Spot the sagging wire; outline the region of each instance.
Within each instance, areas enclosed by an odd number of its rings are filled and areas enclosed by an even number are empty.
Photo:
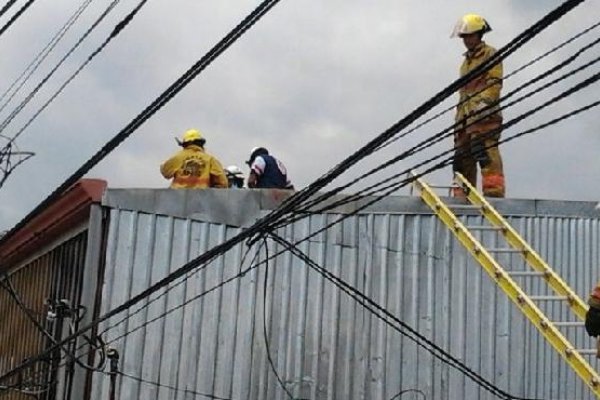
[[[379,191],[379,194],[358,206],[350,213],[341,216],[337,219],[297,241],[293,244],[296,246],[313,238],[334,226],[364,210],[401,188],[413,183],[416,179],[421,178],[432,172],[451,165],[454,156],[450,156],[420,172],[415,172],[408,168],[402,175],[411,175],[396,183],[387,186]],[[579,114],[600,106],[600,100],[598,100],[564,114],[547,122],[532,128],[522,131],[507,138],[500,140],[498,144],[509,142],[523,136],[534,133],[538,131],[561,122]],[[418,168],[443,157],[443,153],[413,167]],[[485,146],[484,149],[490,148],[494,146]]]
[[[451,154],[465,146],[459,146],[444,151],[435,156],[378,181],[355,193],[316,210],[308,210],[308,206],[298,211],[301,215],[291,216],[279,223],[284,224],[295,222],[303,216],[327,211],[348,203],[357,201],[366,197],[377,194],[379,190],[384,190],[395,186],[394,180],[395,180],[407,174],[413,170],[420,168],[448,154]],[[512,119],[505,123],[498,129],[493,130],[481,135],[481,140],[492,137],[526,119],[542,110],[579,91],[597,82],[600,78],[600,73],[597,73],[578,83],[550,99]],[[427,141],[423,141],[393,159],[396,162],[414,154],[428,147],[432,146],[435,142]],[[327,200],[333,196],[329,192],[322,195],[309,204],[309,206],[314,206],[320,202]],[[579,72],[590,66],[600,62],[600,57],[599,57],[571,72]],[[568,73],[543,86],[554,84],[572,75]],[[389,161],[373,169],[378,171],[390,165]],[[543,124],[543,128],[564,120],[559,120],[553,119],[550,124]],[[367,176],[372,173],[368,172],[363,176]],[[533,94],[530,93],[524,96],[530,96]],[[534,131],[541,129],[538,126]],[[583,111],[588,109],[586,105]],[[479,122],[477,120],[471,123]]]
[[[38,360],[36,364],[32,365],[34,371],[27,369],[20,371],[16,378],[14,383],[6,385],[0,385],[0,392],[13,391],[20,393],[31,395],[37,395],[49,392],[56,384],[58,382],[52,378],[54,369],[51,364],[54,360],[50,358]]]
[[[113,0],[88,29],[52,69],[21,102],[18,106],[13,109],[9,115],[0,124],[0,133],[4,131],[6,128],[14,119],[35,96],[39,91],[74,51],[78,48],[89,35],[116,6],[121,0]],[[135,15],[139,9],[148,0],[143,0],[118,24],[117,24],[107,39],[94,51],[88,57],[79,67],[59,88],[44,104],[12,138],[14,142],[21,134],[37,117],[65,88],[93,59],[96,55],[100,53],[108,44],[123,28],[131,19]]]
[[[418,394],[422,399],[427,400],[427,398],[425,394],[422,390],[416,389],[404,389],[388,400],[391,400],[402,399],[405,394],[414,393]]]
[[[473,70],[459,78],[383,132],[378,135],[365,145],[356,151],[319,178],[301,190],[296,192],[288,198],[275,210],[258,221],[254,226],[259,231],[271,226],[272,221],[280,219],[291,211],[296,209],[319,191],[345,172],[351,167],[375,152],[380,145],[393,137],[452,94],[461,87],[478,75],[488,70],[518,49],[554,22],[561,18],[564,14],[579,5],[583,1],[565,1],[562,5],[552,11],[539,21],[518,36]]]
[[[164,291],[157,296],[149,300],[144,304],[132,312],[127,314],[117,321],[104,328],[100,333],[103,334],[116,327],[151,306],[151,305],[165,296],[171,291],[183,284],[184,284],[195,275],[207,268],[209,264],[215,261],[215,257],[206,261],[203,265],[199,265],[196,269],[190,271],[182,277],[180,281],[172,285],[167,286]],[[249,249],[247,249],[241,257],[240,266],[238,273],[242,273],[242,268],[249,253]]]
[[[245,252],[240,263],[240,269],[238,274],[208,289],[185,301],[185,303],[178,305],[166,311],[152,319],[144,322],[144,323],[113,338],[106,342],[105,347],[123,339],[133,333],[145,328],[149,325],[162,319],[173,312],[178,310],[199,299],[221,288],[229,283],[242,278],[249,272],[257,268],[261,264],[257,264],[257,260],[260,254],[261,248],[258,248],[250,262],[250,266],[244,269],[243,265],[252,248],[248,247]],[[220,399],[222,397],[209,397],[214,395],[212,395],[174,387],[156,382],[145,380],[144,383],[153,384],[170,389],[211,398]],[[106,333],[124,321],[121,320],[116,323],[104,329],[102,333]],[[136,380],[143,379],[133,376],[118,372],[120,374]],[[86,353],[78,355],[78,357],[86,356]],[[165,296],[166,292],[163,292],[159,297]],[[142,308],[146,308],[151,304],[147,304]],[[193,277],[190,274],[186,279]],[[153,299],[155,302],[158,298]],[[136,310],[135,313],[141,312]],[[169,290],[173,289],[170,286]],[[100,371],[106,374],[106,372]]]
[[[264,272],[263,293],[263,337],[265,345],[265,350],[270,367],[277,381],[287,396],[289,398],[293,400],[301,400],[295,398],[288,388],[278,372],[271,355],[267,324],[267,292],[269,268],[269,254],[266,233],[260,234],[260,241],[261,239],[265,250]]]
[[[121,0],[113,0],[100,16],[68,52],[62,58],[53,68],[26,97],[10,114],[0,125],[0,133],[4,131],[10,122],[16,117],[66,60],[119,2]],[[10,160],[7,156],[3,161],[2,154],[10,154],[12,147],[16,140],[25,129],[21,127],[21,130],[11,137],[8,142],[0,152],[0,163],[4,162],[8,164],[4,169],[8,172],[3,172],[0,182],[0,189],[15,168],[36,154],[32,152],[20,153],[21,157],[16,164],[9,164]],[[67,82],[62,85],[61,91],[80,71],[79,69]],[[9,103],[12,97],[2,105],[0,111],[4,109]],[[84,3],[81,8],[81,12],[88,6]],[[34,118],[42,112],[39,109]],[[52,99],[58,95],[56,92]],[[77,17],[72,22],[74,23],[78,16],[76,12]],[[44,107],[50,104],[48,101]],[[56,44],[60,38],[60,36],[55,43]],[[34,122],[31,118],[29,122]]]
[[[509,400],[532,400],[534,399],[515,396],[506,392],[487,380],[467,366],[462,362],[431,341],[394,315],[389,312],[386,308],[380,305],[357,289],[318,264],[294,244],[274,232],[270,232],[269,235],[273,240],[281,245],[302,261],[310,268],[318,273],[324,278],[329,281],[361,305],[368,311],[390,327],[422,348],[427,351],[433,356],[442,362],[458,370],[488,392],[493,394],[499,398]]]
[[[166,287],[164,291],[157,296],[151,299],[146,303],[127,315],[103,328],[98,335],[98,337],[105,336],[112,330],[141,312],[149,308],[152,304],[166,296],[171,291],[183,284],[186,284],[188,280],[208,266],[208,265],[215,260],[211,260],[196,270],[191,271],[178,282],[176,284]],[[157,321],[161,318],[158,318],[153,321],[149,322],[143,326],[137,327],[132,331],[127,330],[121,335],[119,337],[113,338],[107,343],[103,344],[103,346],[107,346],[150,324]],[[243,266],[247,257],[250,252],[250,248],[247,248],[242,257],[237,277],[242,277],[249,272],[250,269],[246,270],[243,270]],[[75,351],[75,352],[79,358],[86,355],[87,353],[80,354],[79,351],[83,349],[86,345],[80,345]],[[160,316],[163,317],[176,310],[170,310]],[[255,263],[257,255],[250,261],[251,265]],[[205,294],[200,294],[198,298],[203,297]]]
[[[5,289],[27,318],[38,330],[44,336],[55,346],[59,343],[52,333],[48,332],[41,324],[31,313],[28,307],[24,303],[16,291],[9,278],[6,274],[0,281],[0,286]],[[96,371],[103,369],[103,364],[96,366],[92,366],[82,363],[66,346],[70,346],[69,342],[59,347],[66,355],[69,361],[77,363],[81,367],[87,370]],[[102,346],[101,353],[104,353],[104,348]],[[101,360],[105,358],[102,356]]]
[[[250,263],[251,265],[235,275],[225,280],[210,288],[205,290],[194,296],[186,300],[182,303],[167,310],[153,318],[146,321],[138,326],[123,333],[107,341],[107,344],[112,344],[141,329],[142,329],[151,324],[158,321],[166,316],[211,293],[221,288],[229,283],[242,278],[248,274],[251,271],[257,268],[259,264],[255,264],[256,258],[258,255],[258,251]]]
[[[84,0],[75,12],[52,38],[48,44],[41,50],[27,66],[18,78],[16,78],[0,97],[0,101],[3,101],[11,90],[18,85],[8,99],[0,108],[1,113],[9,103],[35,72],[61,40],[68,31],[75,23],[91,3],[94,0]]]
[[[569,38],[558,45],[537,57],[513,71],[505,76],[502,80],[506,80],[535,64],[569,44],[600,26],[600,22],[597,22],[575,35]],[[402,134],[381,145],[378,150],[380,150],[388,146],[411,133],[435,120],[465,103],[475,96],[496,85],[498,83],[493,83],[488,85],[487,85],[462,101],[460,101],[456,104],[441,111]]]
[[[2,17],[14,4],[17,0],[9,0],[0,10],[0,17]]]
[[[301,203],[342,174],[345,170],[373,152],[377,147],[449,96],[475,76],[511,54],[557,20],[582,3],[585,0],[567,0],[525,31],[496,53],[492,58],[470,73],[455,81],[390,128],[379,135],[311,184],[288,199],[278,208],[259,220],[251,227],[236,236],[221,243],[186,264],[132,298],[99,317],[64,340],[67,341],[115,315],[126,310],[155,292],[208,260],[226,252],[239,243],[270,227],[282,217],[295,209],[297,204]],[[20,222],[0,240],[0,244],[10,236],[40,210],[60,195],[125,139],[193,79],[200,71],[206,67],[203,63],[214,58],[224,50],[215,50],[201,60],[142,113],[56,189]],[[248,17],[240,25],[250,21],[241,31],[247,30],[263,15],[277,3],[264,2]],[[0,376],[0,380],[10,377],[27,367],[48,352],[54,350],[52,347],[45,352]],[[222,41],[227,44],[237,33],[237,28]]]
[[[117,374],[129,379],[136,381],[140,383],[148,384],[153,386],[170,390],[175,392],[182,393],[187,395],[200,396],[206,398],[218,400],[233,400],[230,398],[222,397],[212,394],[204,393],[197,391],[189,389],[184,389],[179,387],[166,384],[138,377],[118,370]]]
[[[201,58],[139,114],[124,128],[118,133],[51,193],[33,210],[0,239],[0,244],[9,237],[40,211],[61,195],[84,175],[116,148],[153,115],[157,112],[206,68],[257,22],[271,10],[281,0],[263,0],[255,9],[221,40],[214,46]],[[585,0],[577,0],[580,2]]]
[[[306,210],[361,181],[364,179],[430,147],[453,135],[455,129],[460,127],[465,129],[476,124],[486,118],[486,113],[493,108],[517,94],[527,87],[563,68],[577,59],[581,54],[600,43],[600,37],[591,43],[583,47],[576,53],[560,64],[549,69],[532,80],[502,96],[500,99],[475,112],[469,116],[469,122],[459,121],[454,123],[448,127],[415,145],[396,156],[382,163],[376,167],[364,173],[345,184],[332,189],[312,200],[305,203],[304,208]],[[501,112],[527,99],[544,91],[568,78],[573,76],[600,62],[600,57],[598,57],[576,68],[505,104],[500,107]],[[353,196],[359,196],[378,184],[374,184],[353,194]]]
[[[28,0],[6,23],[5,25],[0,28],[0,37],[9,28],[36,0]],[[5,12],[7,11],[5,10],[1,10]],[[13,4],[10,4],[9,6],[9,7]]]
[[[91,337],[85,334],[78,335],[83,339],[84,343],[75,348],[76,343],[75,340],[70,343],[73,348],[68,357],[60,357],[60,360],[65,359],[63,363],[58,365],[57,369],[64,367],[70,367],[74,363],[81,366],[78,362],[84,355],[91,359],[99,357],[92,370],[84,367],[82,368],[95,372],[103,371],[107,364],[109,348],[106,345],[102,337],[102,333],[97,333]],[[87,311],[86,307],[80,305],[72,308],[66,299],[55,301],[47,298],[48,311],[47,318],[52,321],[58,318],[63,320],[68,318],[68,324],[69,334],[71,335],[76,331],[79,324],[83,319]],[[77,355],[78,352],[87,347],[89,347],[84,354]]]
[[[504,124],[500,128],[492,130],[481,135],[482,140],[492,137],[500,132],[508,126],[514,125],[530,115],[533,114],[559,100],[563,97],[582,89],[596,82],[600,79],[600,73],[598,73],[581,82],[568,90],[537,107]],[[589,110],[598,106],[599,102],[595,101],[572,111],[563,114],[546,122],[498,141],[498,146],[504,143],[509,142],[517,138],[540,130],[556,124],[581,113]],[[411,171],[425,166],[436,160],[440,159],[444,156],[453,153],[455,149],[449,149],[400,172],[391,176],[386,180],[380,182],[379,189],[364,193],[357,197],[351,196],[353,199],[348,201],[355,201],[370,196],[375,195],[383,190],[387,193],[387,189],[393,188],[396,185],[393,182],[383,187],[382,183],[392,181],[401,177],[411,172]],[[446,166],[450,165],[455,156],[451,155],[431,168],[427,169],[428,173]],[[497,145],[490,145],[482,147],[482,149],[488,149]],[[345,204],[346,200],[342,200],[334,206]],[[327,209],[333,208],[334,204],[327,205]],[[412,183],[412,178],[408,180]],[[396,190],[400,187],[396,187]],[[460,149],[461,147],[455,148]]]

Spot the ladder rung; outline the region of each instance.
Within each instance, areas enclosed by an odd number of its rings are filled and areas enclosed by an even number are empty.
[[[598,354],[598,350],[596,349],[576,349],[575,351],[581,355],[596,355]]]
[[[460,186],[456,184],[450,185],[431,185],[430,183],[429,187],[431,188],[440,189],[446,189],[459,188]]]
[[[560,295],[561,296],[551,295],[539,295],[535,296],[529,296],[531,300],[536,301],[564,301],[569,299],[569,297]]]
[[[584,326],[584,322],[580,321],[560,321],[551,323],[557,327],[582,327]]]
[[[576,315],[582,317],[587,308],[585,304],[553,270],[538,255],[517,232],[467,179],[457,172],[456,181],[468,194],[467,199],[444,203],[433,191],[429,191],[419,179],[417,184],[421,186],[421,197],[464,247],[474,256],[476,260],[495,282],[516,305],[522,313],[543,335],[548,343],[559,353],[575,372],[600,400],[600,373],[591,366],[592,362],[600,364],[600,345],[598,349],[575,349],[572,343],[565,336],[572,333],[584,333],[580,330],[572,332],[567,330],[586,325],[574,317],[554,317],[560,321],[552,322],[541,309],[550,306],[569,306]],[[542,289],[533,291],[535,295],[529,295],[524,292],[518,283],[527,283],[531,281],[509,279],[512,277],[541,277],[551,290]],[[492,245],[504,248],[486,248],[480,239],[488,235],[477,231],[500,232],[493,237],[502,235],[507,241]],[[516,253],[515,257],[521,258],[529,267],[523,267],[519,264],[507,265],[515,271],[504,270],[502,265],[492,258],[512,260],[512,256],[502,256],[501,253]],[[578,345],[594,347],[594,343],[590,341]],[[473,225],[463,225],[464,220],[469,220]],[[473,216],[477,216],[481,221],[476,222]],[[559,302],[557,303],[541,304],[541,302]],[[457,210],[472,210],[461,213]]]
[[[538,276],[542,277],[545,276],[545,272],[531,271],[512,271],[514,272],[508,271],[509,275],[513,277],[522,277],[520,276],[526,277],[531,276],[529,277],[534,277]]]
[[[467,229],[472,230],[480,230],[485,231],[483,230],[496,231],[500,231],[504,228],[499,227],[482,225],[483,226],[466,226]]]
[[[489,251],[487,252],[502,253],[522,253],[524,250],[509,248],[489,248],[485,250]]]
[[[481,206],[479,205],[467,204],[446,204],[448,208],[450,208],[460,210],[480,210],[481,208]]]

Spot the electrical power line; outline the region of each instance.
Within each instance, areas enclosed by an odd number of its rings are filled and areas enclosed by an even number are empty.
[[[302,239],[293,244],[297,245],[314,237],[335,225],[376,203],[399,189],[411,184],[418,178],[420,178],[432,172],[451,165],[454,156],[442,157],[451,151],[446,151],[420,163],[396,175],[396,178],[411,173],[412,169],[424,167],[433,162],[442,159],[438,163],[428,167],[423,171],[414,174],[397,182],[384,186],[377,192],[378,194],[359,206],[351,213],[343,215],[338,219],[311,233]],[[544,123],[513,135],[513,136],[500,140],[498,144],[502,144],[508,142],[525,135],[531,134],[556,124],[599,106],[600,106],[600,100],[598,100],[564,114]],[[362,199],[367,198],[367,195],[362,195]],[[325,212],[328,208],[320,211]],[[289,224],[294,221],[288,221]],[[491,147],[489,146],[483,149]]]
[[[39,91],[70,56],[85,40],[104,19],[116,6],[120,0],[113,0],[82,36],[78,40],[52,69],[21,102],[18,106],[13,109],[9,115],[0,124],[0,133],[2,133],[10,123],[24,108],[35,96]],[[88,59],[84,64],[85,65],[96,55],[97,49]],[[116,26],[109,37],[105,42],[110,41],[117,28]],[[22,133],[20,132],[13,136],[13,141]],[[67,83],[75,77],[71,76]]]
[[[510,78],[540,61],[595,29],[600,26],[600,22],[596,22],[589,27],[567,39],[551,49],[506,75],[503,79],[503,82]],[[378,149],[382,149],[422,127],[426,125],[453,110],[458,106],[463,104],[478,94],[497,84],[498,83],[493,83],[486,86],[471,96],[450,107],[446,108],[407,131],[401,135],[398,136],[381,145]]]
[[[281,207],[259,220],[251,227],[234,237],[214,247],[195,259],[187,263],[164,278],[124,303],[99,317],[77,332],[64,340],[69,340],[77,336],[103,321],[127,309],[196,267],[224,253],[240,242],[253,237],[260,232],[268,232],[279,219],[291,212],[301,203],[344,172],[348,168],[376,150],[379,146],[413,121],[438,104],[475,76],[514,52],[548,26],[578,5],[584,0],[568,0],[537,22],[502,49],[492,58],[471,73],[457,80],[389,129],[378,136],[362,148],[347,158],[327,173],[303,190],[298,192],[283,203]],[[147,108],[152,110],[149,115],[144,113],[134,120],[118,135],[106,145],[63,184],[59,187],[29,215],[33,215],[47,202],[51,201],[69,187],[81,176],[113,149],[180,90],[182,86],[170,93],[164,95],[165,99],[157,99],[152,105]],[[0,377],[0,380],[10,377],[33,362],[40,355],[24,363]],[[186,85],[198,73],[191,72],[184,80]],[[267,12],[275,3],[264,2]],[[27,217],[12,230],[16,229],[29,217]]]
[[[366,208],[375,202],[388,195],[399,187],[405,185],[410,184],[413,180],[426,174],[435,169],[433,167],[424,172],[411,178],[407,178],[402,184],[398,184],[396,188],[389,190],[376,199],[372,200],[360,207],[352,213],[348,214],[317,231],[310,234],[304,238],[294,243],[289,242],[284,239],[278,238],[284,242],[279,242],[289,248],[295,247],[297,256],[302,256],[301,251],[297,248],[298,244],[306,241],[334,225]],[[600,105],[600,100],[574,110],[536,127],[527,130],[503,140],[502,142],[507,142],[522,136],[542,129],[589,110]],[[517,397],[501,393],[501,398],[512,399],[517,399]],[[451,159],[448,159],[441,163],[435,166],[439,168],[441,166],[448,165]],[[311,259],[303,258],[304,262],[311,263]],[[314,267],[320,267],[313,262]],[[348,284],[349,290],[353,288]],[[272,232],[271,236],[275,235]]]
[[[354,179],[350,183],[323,194],[310,202],[304,205],[304,211],[308,213],[307,209],[327,200],[344,189],[370,175],[386,168],[431,146],[452,134],[452,129],[456,125],[452,126],[423,141],[375,168]],[[576,85],[552,98],[503,124],[501,128],[487,133],[484,137],[489,137],[511,127],[542,110],[593,84],[598,81],[598,73]],[[365,197],[377,194],[376,188],[385,184],[389,187],[393,186],[392,180],[401,177],[413,169],[422,167],[433,159],[427,161],[385,178],[345,198],[329,204],[325,207],[309,213],[317,213],[326,211],[345,204],[359,200]],[[507,108],[532,96],[600,62],[600,56],[575,69],[570,71],[535,90],[503,106],[502,109]],[[462,148],[456,147],[438,154],[433,160]],[[496,104],[493,104],[480,111],[483,113]],[[477,123],[482,117],[478,118],[468,124]],[[520,88],[510,94],[511,95],[520,90]],[[285,219],[282,223],[288,223]],[[600,38],[596,42],[600,43]],[[296,216],[294,220],[300,218]]]
[[[250,271],[261,265],[266,265],[264,289],[265,289],[264,296],[266,296],[266,290],[268,279],[268,261],[284,253],[284,250],[270,257],[267,251],[265,260],[259,263],[255,262],[260,251],[260,247],[255,254],[250,266],[237,275],[231,277],[187,300],[183,303],[174,307],[134,328],[110,340],[107,344],[111,344],[157,321],[206,295],[224,287],[227,284],[244,276]],[[271,235],[277,243],[284,244],[287,250],[300,257],[303,261],[323,274],[326,279],[333,282],[337,280],[343,282],[310,259],[299,250],[296,245],[289,242],[275,234],[271,233]],[[377,314],[376,308],[379,307],[386,316],[398,320],[383,308],[375,303],[356,288],[344,283],[345,288],[340,288],[345,292],[362,305],[369,311]],[[520,399],[522,398],[507,395],[494,385],[487,383],[484,379],[464,365],[459,364],[459,369],[465,367],[468,375],[473,374],[476,383],[482,383],[483,387],[494,392],[502,398],[509,399]],[[401,333],[405,336],[409,337],[422,347],[427,349],[420,341],[424,339],[427,346],[433,345],[437,351],[441,352],[441,356],[436,356],[437,358],[451,366],[455,366],[455,359],[442,349],[418,334],[417,339],[413,339],[402,332]],[[264,335],[266,342],[267,356],[272,369],[280,385],[286,392],[289,397],[294,399],[293,395],[289,392],[275,368],[268,346],[268,341],[266,331],[266,322],[265,315],[263,315],[263,325]],[[411,333],[417,332],[401,321],[399,319],[402,327],[408,328]],[[296,247],[297,252],[290,248],[290,246]],[[449,356],[450,362],[443,358]],[[263,247],[267,248],[263,238]],[[266,314],[266,306],[262,308]],[[266,304],[266,298],[263,298],[264,304]],[[176,388],[171,386],[170,389],[177,390]],[[250,249],[248,248],[244,259]],[[377,315],[380,319],[384,319],[381,316]],[[391,326],[397,330],[397,327]],[[200,395],[206,394],[196,393]]]
[[[29,119],[17,132],[14,136],[13,140],[22,134],[22,132],[28,128],[37,118],[61,93],[96,56],[113,40],[134,17],[141,8],[148,0],[142,0],[135,9],[128,14],[120,23],[116,25],[114,29],[102,45],[97,48],[61,86],[55,92]],[[9,123],[17,114],[13,114],[4,122]],[[6,125],[2,124],[0,127],[0,133]]]
[[[0,240],[0,244],[8,238],[12,233],[20,228],[32,218],[37,213],[59,197],[97,164],[125,140],[153,115],[167,103],[219,56],[226,50],[271,9],[277,4],[280,0],[264,0],[261,4],[207,53],[138,115],[124,128],[118,133],[76,171],[60,185],[44,200]]]
[[[420,142],[419,144],[381,164],[377,167],[353,179],[349,182],[333,189],[312,200],[304,206],[306,208],[311,207],[319,203],[324,198],[328,198],[340,192],[361,181],[365,178],[374,174],[393,165],[399,161],[404,159],[437,143],[453,134],[453,130],[465,121],[460,121],[452,124],[440,132]],[[580,56],[600,43],[600,38],[582,47],[575,53],[563,61],[549,69],[505,95],[495,102],[476,112],[469,117],[473,120],[465,125],[467,127],[473,125],[485,118],[485,113],[489,110],[507,100],[528,87],[548,77],[574,62]],[[529,93],[520,97],[513,101],[500,107],[500,111],[511,107],[548,88],[586,69],[600,61],[600,57],[593,60],[559,77]],[[403,137],[414,130],[412,129],[397,137]],[[364,188],[361,192],[367,191]],[[360,192],[354,195],[359,196]]]
[[[301,260],[310,268],[319,273],[324,278],[329,281],[360,304],[366,309],[396,331],[409,339],[444,363],[458,370],[471,379],[484,389],[500,398],[505,399],[524,400],[527,398],[517,397],[509,394],[485,379],[467,366],[408,325],[397,317],[389,312],[386,308],[378,304],[373,300],[340,278],[331,273],[314,261],[294,244],[273,232],[269,236]]]
[[[263,330],[263,337],[265,345],[265,350],[270,367],[279,385],[290,399],[295,400],[296,399],[287,387],[278,372],[271,355],[268,333],[267,322],[267,292],[269,268],[269,259],[268,244],[265,236],[262,236],[262,241],[265,252],[264,272],[263,291],[263,322],[262,326]]]
[[[1,134],[7,126],[23,109],[66,60],[109,13],[117,5],[120,0],[113,0],[87,31],[42,80],[38,84],[34,89],[11,113],[1,124],[0,122],[0,136],[7,137]],[[27,154],[27,157],[21,157],[18,163],[12,164],[10,158],[11,154],[10,151],[17,138],[29,124],[19,130],[0,151],[0,164],[5,163],[11,166],[4,169],[3,174],[0,178],[0,189],[5,182],[16,167],[34,155],[34,153]],[[27,80],[64,34],[86,8],[89,3],[84,2],[59,33],[49,45],[50,47],[43,56],[39,59],[38,63],[31,72],[13,94],[14,95]],[[79,70],[61,87],[61,90],[76,76]],[[8,105],[13,96],[11,96],[1,109]],[[38,110],[35,116],[36,118],[42,110]],[[53,100],[59,94],[55,94],[51,100]],[[29,120],[29,123],[33,122],[34,118]],[[28,66],[24,72],[24,74],[30,67]],[[23,76],[22,74],[15,83]],[[45,107],[51,102],[47,102]],[[37,56],[33,62],[36,62]],[[8,90],[12,89],[11,85]]]
[[[10,19],[5,25],[0,28],[0,37],[22,14],[37,0],[28,0]],[[12,7],[12,3],[8,2],[2,10],[0,10],[2,12],[6,12],[11,5]]]
[[[323,194],[303,206],[307,209],[325,200],[369,176],[394,164],[452,135],[452,131],[461,123],[457,122],[432,137],[426,139],[410,149],[372,169],[347,183]],[[574,62],[580,56],[600,43],[599,38],[581,48],[565,60],[517,88],[490,105],[475,113],[472,117],[483,116],[475,119],[467,125],[472,125],[484,118],[485,112],[511,97],[526,88],[553,74]],[[510,107],[528,98],[597,63],[600,59],[599,57],[590,62],[517,99],[501,107],[502,110]],[[563,42],[549,51],[531,61],[509,74],[510,77],[530,66],[599,26],[600,23],[597,23]],[[379,147],[378,150],[405,136],[435,119],[455,107],[447,109]],[[350,197],[332,205],[328,209],[362,198],[361,193],[366,191],[373,186],[364,189]]]
[[[189,389],[185,389],[151,380],[146,379],[139,377],[120,371],[119,370],[118,374],[126,378],[142,383],[148,384],[153,386],[167,389],[172,391],[186,394],[190,394],[196,396],[200,396],[206,398],[220,400],[231,400],[233,399],[218,396]]]
[[[418,389],[406,389],[402,390],[390,399],[391,400],[402,399],[402,398],[405,394],[414,393],[418,394],[423,400],[427,400],[427,398],[424,392]]]
[[[239,273],[227,279],[220,282],[216,285],[199,293],[183,302],[146,321],[138,326],[134,327],[119,335],[107,341],[106,345],[112,344],[139,330],[143,329],[149,325],[162,319],[168,315],[202,298],[211,293],[212,293],[228,284],[244,277],[251,271],[257,268],[261,264],[256,264],[255,261],[258,254],[258,250],[256,254],[252,260],[249,267],[241,269]],[[116,324],[115,324],[108,329],[111,329],[123,321],[120,321]],[[249,247],[242,261],[243,262],[250,249]],[[147,308],[146,304],[143,308]],[[104,332],[108,332],[107,328]]]
[[[0,10],[0,17],[2,17],[14,4],[17,0],[9,0]]]
[[[33,316],[31,311],[24,303],[13,286],[9,278],[6,276],[2,279],[0,279],[0,286],[5,289],[27,318],[37,329],[40,333],[54,345],[58,345],[58,342],[52,333],[46,330],[44,326]],[[90,371],[97,371],[103,368],[103,363],[101,363],[97,366],[89,366],[80,361],[67,347],[70,344],[60,344],[59,347],[68,357],[68,359],[83,368]],[[104,360],[104,356],[102,356],[100,360]]]
[[[41,50],[27,66],[18,78],[16,78],[13,82],[4,92],[0,97],[0,101],[4,100],[10,91],[16,86],[18,86],[0,108],[1,113],[18,92],[27,82],[68,31],[75,23],[91,3],[94,0],[84,0],[75,12],[52,38],[48,44]]]
[[[453,123],[449,126],[441,131],[423,140],[417,144],[388,160],[379,164],[378,166],[358,176],[347,183],[326,192],[304,204],[304,209],[306,210],[326,200],[368,177],[389,167],[432,146],[453,135],[453,130],[464,122],[460,121]],[[575,61],[581,54],[600,43],[600,37],[591,43],[583,47],[566,60],[548,70],[503,96],[497,101],[474,113],[470,117],[471,121],[465,124],[465,128],[477,123],[485,118],[485,113],[492,108],[497,106],[533,84],[551,75]],[[600,62],[600,56],[580,66],[524,95],[500,107],[501,112],[575,75]],[[389,179],[389,177],[377,183],[365,188],[354,194],[350,197],[343,200],[346,203],[361,198],[361,194]]]

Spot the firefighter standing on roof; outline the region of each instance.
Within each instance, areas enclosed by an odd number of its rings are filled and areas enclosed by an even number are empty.
[[[455,149],[453,168],[455,172],[460,172],[471,183],[476,187],[477,183],[477,163],[481,169],[483,195],[491,197],[505,197],[505,185],[502,162],[498,146],[502,123],[502,117],[498,103],[502,83],[503,71],[501,63],[497,63],[490,69],[475,77],[459,90],[460,98],[456,113],[456,128],[454,137]],[[467,50],[464,60],[460,68],[460,77],[465,76],[491,57],[497,51],[482,40],[483,35],[492,29],[484,18],[475,14],[467,14],[458,21],[451,37],[461,37]],[[464,193],[461,188],[456,188],[453,193],[457,197],[464,197]]]
[[[219,188],[228,188],[228,182],[225,173],[221,164],[215,157],[205,152],[204,148],[205,140],[199,131],[194,129],[190,129],[183,134],[182,140],[177,142],[184,148],[162,164],[160,170],[164,178],[168,179],[172,179],[171,188],[177,188],[199,189],[212,187]]]

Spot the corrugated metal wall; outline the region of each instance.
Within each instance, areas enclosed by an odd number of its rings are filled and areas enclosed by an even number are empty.
[[[62,330],[55,320],[47,320],[48,311],[47,300],[67,299],[73,306],[79,304],[84,263],[87,244],[87,233],[83,232],[68,240],[13,272],[7,276],[17,295],[35,318],[46,330],[57,338],[61,338]],[[23,362],[26,358],[39,354],[50,345],[47,337],[43,335],[26,315],[23,310],[9,294],[7,290],[0,289],[0,321],[2,328],[0,332],[0,374],[4,374]],[[14,386],[17,390],[0,391],[0,397],[13,400],[37,398],[42,399],[56,399],[57,389],[56,383],[59,379],[62,385],[70,385],[71,370],[61,369],[60,376],[53,372],[60,361],[59,357],[56,359],[38,363],[9,382],[3,382],[3,385]],[[22,394],[23,390],[30,394]]]
[[[314,260],[355,287],[500,388],[516,396],[550,399],[592,399],[585,387],[472,260],[435,217],[429,215],[371,214],[352,217],[299,246]],[[148,382],[123,377],[119,379],[118,400],[193,399],[198,392],[231,399],[287,399],[269,365],[263,332],[264,267],[250,271],[244,276],[192,302],[193,298],[239,272],[245,248],[240,246],[203,269],[130,311],[129,318],[120,316],[103,325],[107,341],[121,353],[121,371]],[[454,369],[440,361],[371,314],[287,252],[269,264],[266,316],[269,348],[275,368],[295,398],[316,399],[391,399],[402,391],[416,389],[424,393],[406,392],[397,399],[489,399],[496,398]],[[111,210],[102,313],[118,305],[209,248],[238,233],[238,228],[130,211]],[[598,277],[600,262],[600,225],[597,219],[541,217],[513,217],[508,220],[581,296],[585,296]],[[339,217],[331,214],[313,216],[280,232],[283,236],[296,241]],[[108,399],[108,376],[95,374],[91,399]],[[503,260],[515,269],[524,268],[519,256],[505,254]],[[581,329],[571,336],[578,346],[592,346]],[[482,233],[481,239],[490,247],[501,247],[490,233]],[[556,305],[548,313],[558,321],[566,311]],[[538,294],[544,294],[531,277],[523,283]],[[162,317],[162,313],[187,301],[191,303]],[[479,216],[467,216],[468,224],[482,224]],[[270,242],[268,251],[271,255],[282,249]],[[246,259],[245,267],[254,255],[254,249]]]

